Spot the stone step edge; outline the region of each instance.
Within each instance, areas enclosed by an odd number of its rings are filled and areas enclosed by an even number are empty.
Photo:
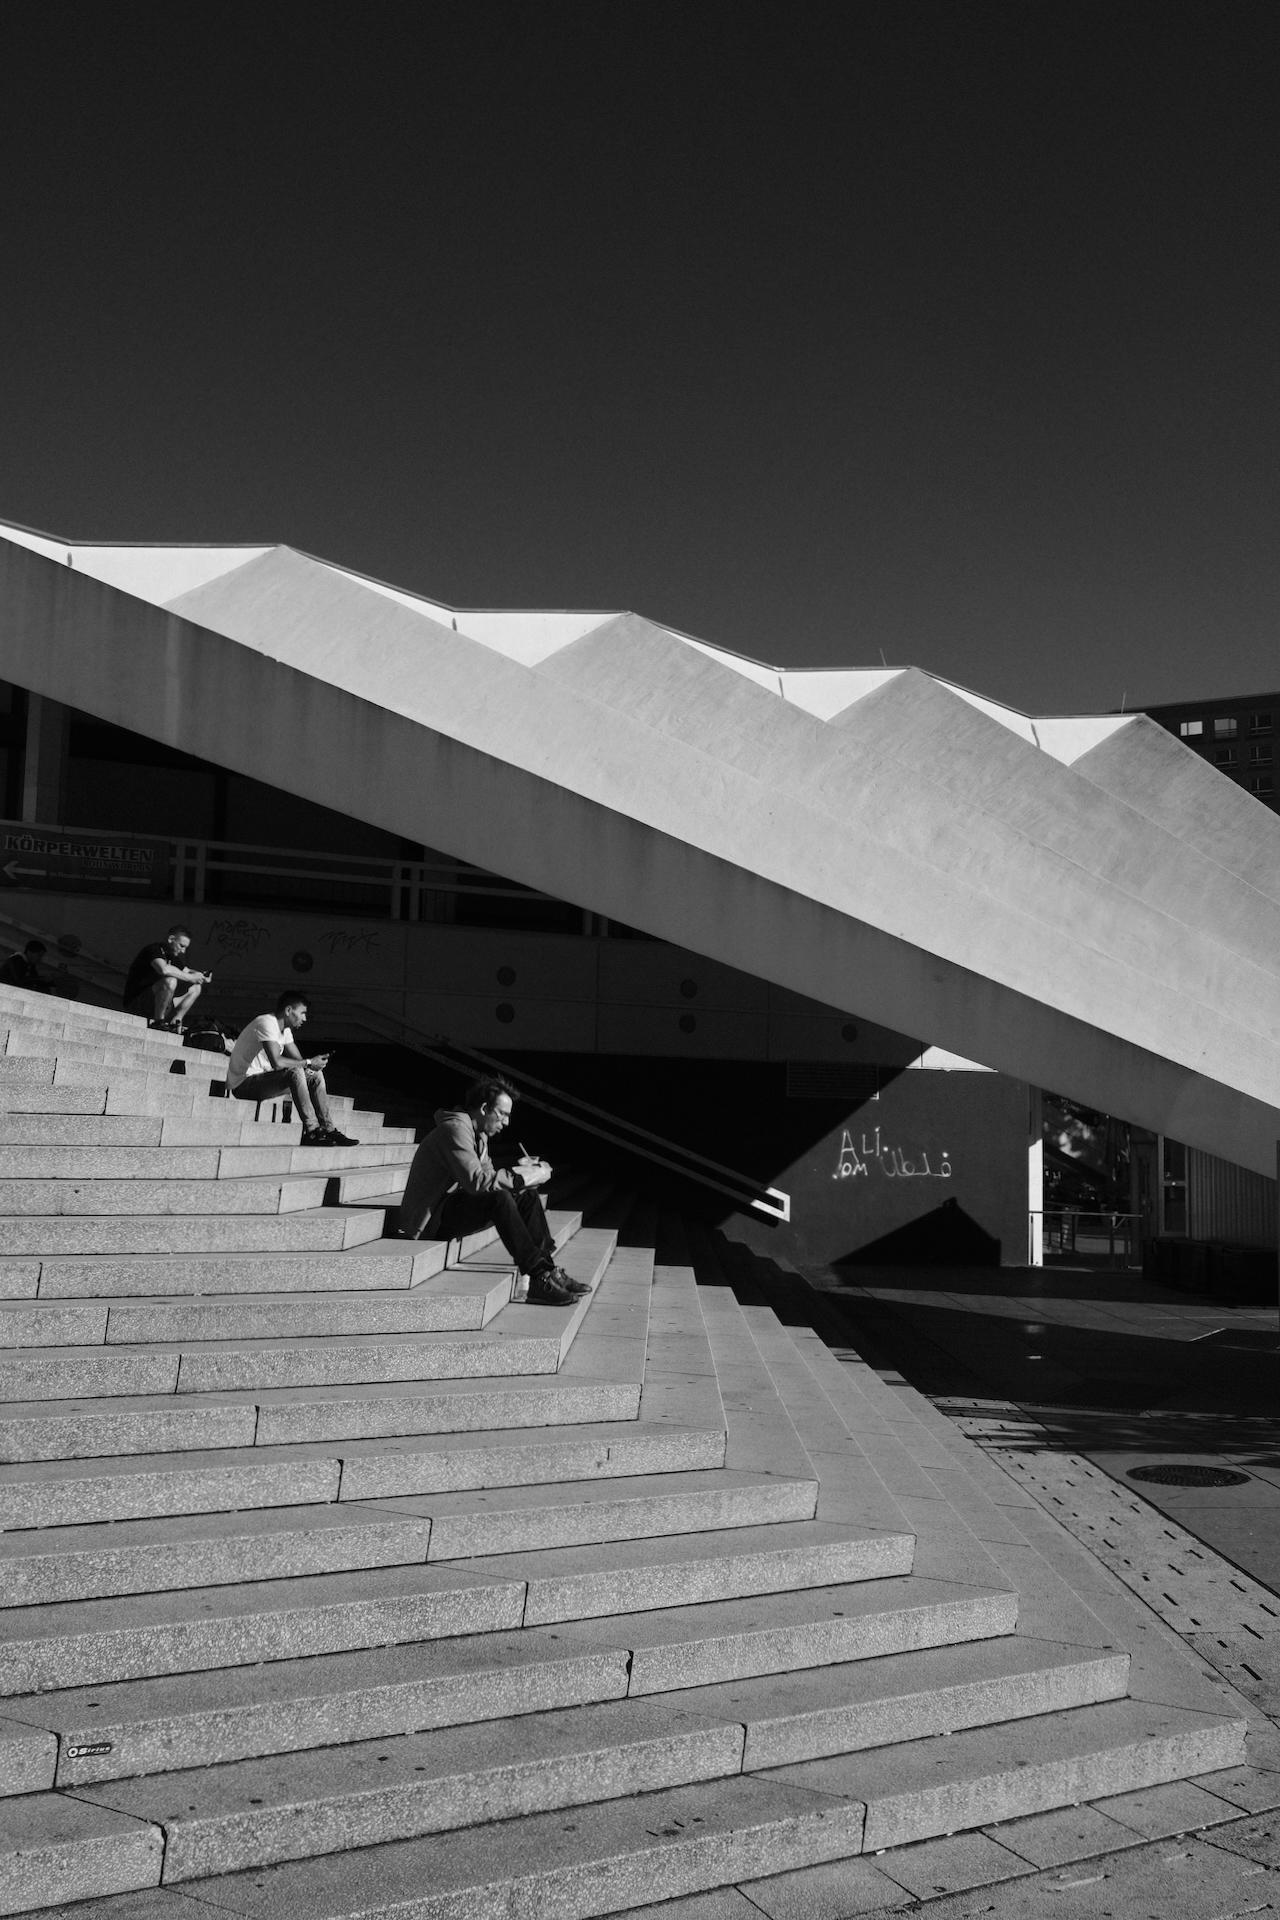
[[[197,1880],[201,1898],[238,1913],[305,1912],[330,1920],[367,1914],[370,1879],[378,1885],[378,1914],[426,1920],[553,1920],[553,1916],[601,1914],[726,1887],[876,1851],[867,1802],[823,1796],[792,1786],[773,1769],[578,1806],[571,1824],[559,1809],[358,1851]],[[981,1827],[1120,1791],[1109,1782],[1118,1758],[1101,1748],[1009,1774],[1002,1810],[971,1805],[957,1830]],[[1130,1772],[1130,1790],[1231,1764],[1229,1739],[1210,1740],[1191,1727],[1181,1740],[1148,1741],[1117,1756]],[[938,1830],[926,1814],[919,1839]]]

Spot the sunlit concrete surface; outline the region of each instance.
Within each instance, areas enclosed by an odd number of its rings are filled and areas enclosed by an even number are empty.
[[[1084,716],[1035,720],[912,669],[802,675],[742,660],[630,613],[456,611],[282,547],[90,547],[10,528],[0,544],[1,671],[22,686],[523,882],[813,998],[1271,1174],[1280,1108],[1280,906],[1274,877],[1280,822],[1141,717]]]

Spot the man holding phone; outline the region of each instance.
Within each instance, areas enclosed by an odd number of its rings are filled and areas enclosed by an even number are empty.
[[[352,1146],[360,1144],[335,1128],[329,1107],[324,1072],[330,1056],[324,1053],[305,1060],[294,1043],[294,1032],[307,1020],[309,1005],[307,996],[295,990],[286,990],[277,1000],[275,1013],[258,1016],[242,1030],[233,1047],[226,1082],[233,1098],[259,1101],[279,1096],[289,1097],[303,1122],[302,1146]]]
[[[551,1177],[548,1163],[523,1154],[512,1167],[495,1167],[488,1146],[510,1124],[515,1088],[499,1076],[489,1076],[469,1086],[459,1107],[436,1111],[434,1127],[417,1149],[399,1211],[400,1231],[405,1238],[459,1239],[489,1225],[495,1228],[509,1255],[528,1280],[529,1303],[564,1305],[591,1291],[555,1265],[554,1245],[537,1190]]]

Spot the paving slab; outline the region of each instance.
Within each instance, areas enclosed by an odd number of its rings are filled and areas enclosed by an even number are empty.
[[[1023,1876],[1035,1871],[1028,1861],[1012,1851],[995,1837],[1004,1831],[996,1828],[990,1836],[980,1832],[957,1834],[898,1848],[873,1856],[881,1873],[920,1901],[932,1902],[956,1890],[983,1887]]]
[[[1245,1765],[1209,1773],[1197,1772],[1193,1782],[1244,1812],[1257,1813],[1280,1808],[1280,1773]]]
[[[851,1920],[852,1916],[889,1911],[908,1905],[911,1898],[880,1870],[879,1864],[864,1858],[817,1865],[744,1883],[743,1891],[751,1902],[751,1912],[765,1914],[769,1920]]]
[[[1060,1808],[1021,1819],[1005,1821],[989,1835],[1034,1867],[1059,1866],[1079,1859],[1118,1852],[1127,1845],[1138,1845],[1140,1836],[1093,1805]]]
[[[1156,1842],[1117,1854],[958,1893],[928,1903],[922,1910],[927,1920],[1101,1920],[1218,1920],[1235,1920],[1280,1905],[1280,1873],[1269,1872],[1252,1861],[1227,1855],[1215,1845],[1194,1840],[1186,1842]],[[882,1855],[877,1865],[891,1873],[895,1854]]]
[[[1132,1828],[1145,1839],[1152,1840],[1178,1836],[1240,1819],[1240,1808],[1190,1781],[1179,1781],[1137,1792],[1115,1796],[1097,1802],[1098,1809],[1111,1819]]]

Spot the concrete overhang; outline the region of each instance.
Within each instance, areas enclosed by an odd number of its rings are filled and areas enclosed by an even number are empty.
[[[1143,717],[1083,716],[1036,721],[912,669],[826,674],[798,699],[804,677],[744,661],[630,613],[461,613],[282,547],[164,549],[93,546],[0,529],[0,672],[16,683],[178,748],[475,863],[806,995],[1127,1118],[1264,1173],[1274,1173],[1280,1101],[1280,823]]]

